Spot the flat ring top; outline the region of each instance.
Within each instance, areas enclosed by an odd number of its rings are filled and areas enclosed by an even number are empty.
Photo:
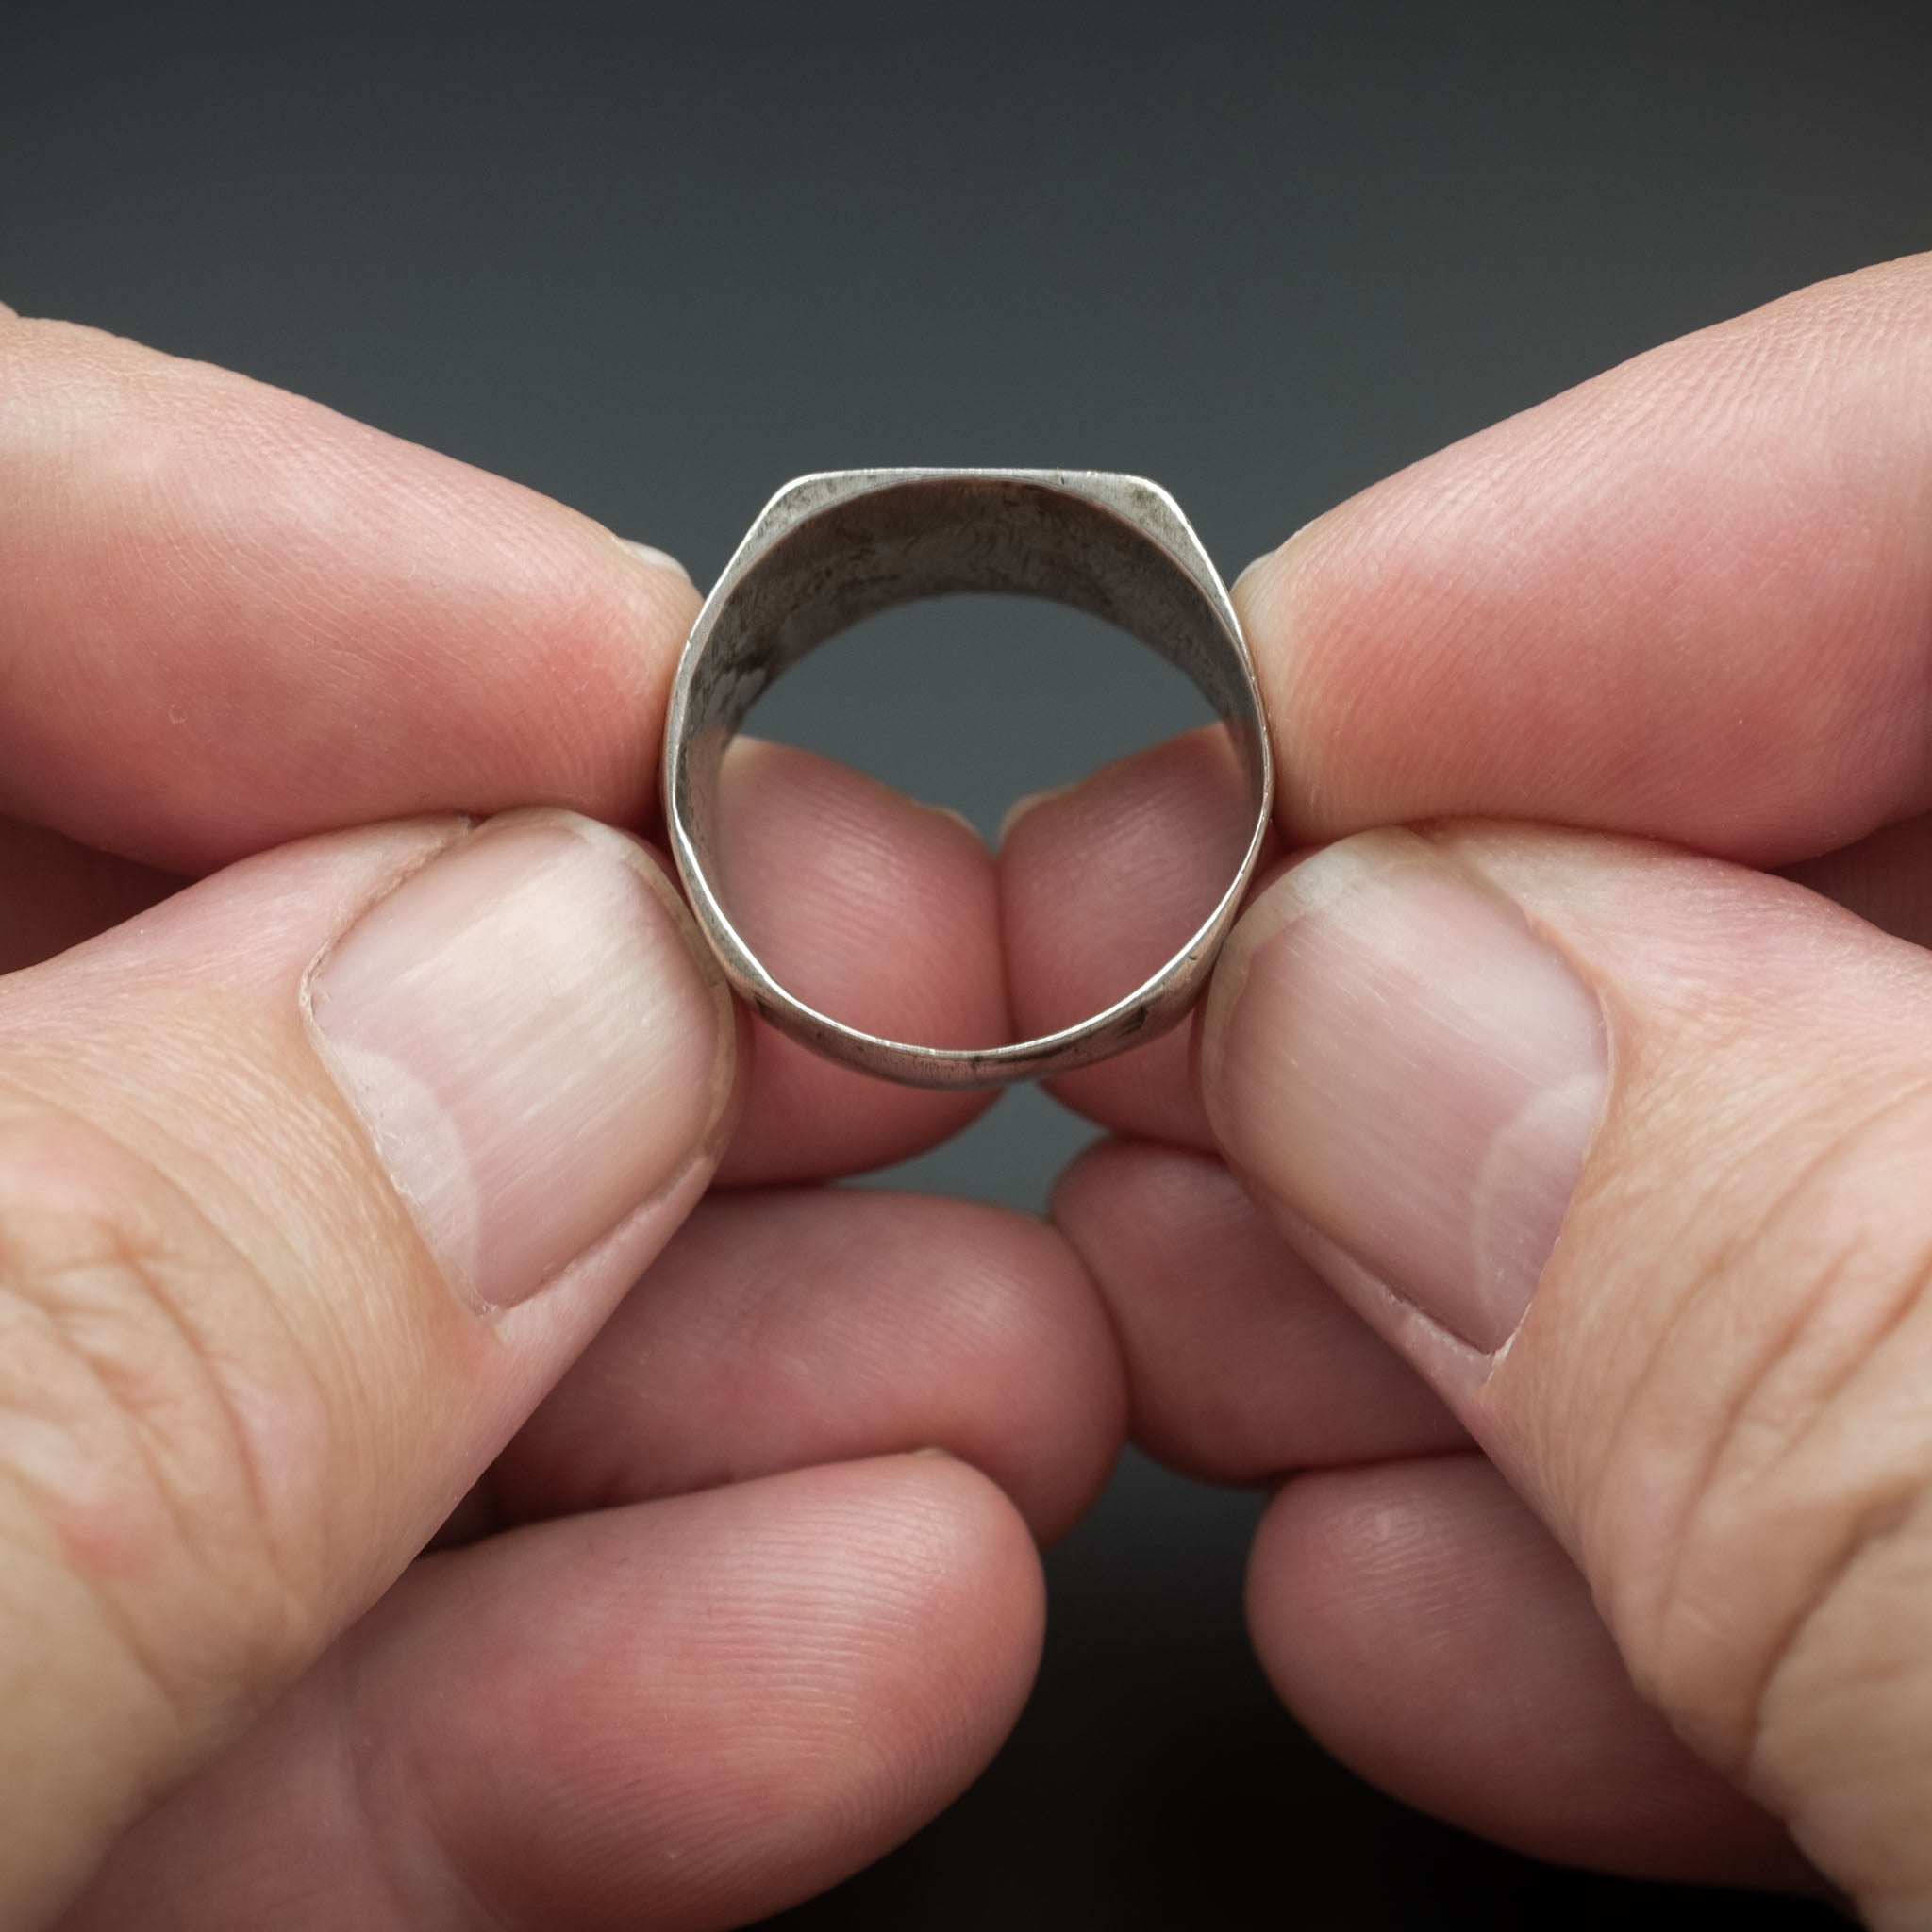
[[[1272,811],[1273,770],[1259,691],[1236,615],[1209,558],[1172,497],[1140,477],[1077,471],[879,469],[810,475],[785,486],[759,515],[704,605],[686,645],[674,684],[664,755],[664,792],[673,852],[699,923],[731,984],[774,1024],[827,1057],[906,1084],[948,1088],[992,1085],[1067,1073],[1152,1038],[1182,1017],[1201,990],[1257,860]],[[766,688],[820,643],[870,615],[914,600],[962,591],[1026,594],[1080,608],[1137,638],[1189,675],[1229,728],[1254,818],[1242,861],[1212,912],[1168,962],[1124,998],[1081,1023],[1036,1039],[973,1049],[932,1047],[881,1038],[814,1010],[785,989],[750,949],[713,890],[719,774],[725,747]]]

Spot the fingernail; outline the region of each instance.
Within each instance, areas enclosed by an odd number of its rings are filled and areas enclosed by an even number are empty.
[[[1242,593],[1243,586],[1250,586],[1250,580],[1257,577],[1279,553],[1278,548],[1269,550],[1257,557],[1238,574],[1229,585],[1230,599],[1238,599]]]
[[[1236,575],[1229,587],[1229,594],[1241,612],[1244,625],[1267,618],[1267,608],[1278,587],[1293,575],[1292,558],[1320,541],[1319,534],[1336,513],[1330,510],[1299,525],[1285,540],[1257,557]]]
[[[664,551],[636,541],[620,537],[615,539],[623,548],[648,565],[673,573],[689,584],[692,581],[689,572],[678,559]]]
[[[963,829],[976,841],[981,841],[981,835],[977,827],[965,812],[956,808],[927,801],[910,801],[921,808]]]
[[[686,1169],[723,1110],[731,1080],[734,1034],[726,995],[707,965],[673,890],[643,850],[615,831],[562,812],[531,812],[496,820],[438,856],[362,916],[317,964],[308,985],[308,1014],[324,1058],[370,1135],[427,1243],[465,1297],[487,1307],[526,1300]]]
[[[1297,527],[1285,540],[1256,557],[1235,577],[1229,587],[1230,598],[1240,601],[1254,593],[1281,564],[1285,557],[1323,519],[1317,518]]]
[[[1072,785],[1042,789],[1015,798],[1006,810],[997,828],[995,849],[1003,847],[1015,827],[1027,815],[1045,803],[1072,790]]]
[[[1203,1031],[1202,1074],[1208,1109],[1230,1158],[1289,1211],[1441,1325],[1483,1354],[1501,1348],[1520,1324],[1555,1244],[1607,1091],[1607,1058],[1600,1009],[1592,994],[1501,894],[1414,833],[1377,831],[1328,847],[1280,878],[1245,916],[1217,971]]]

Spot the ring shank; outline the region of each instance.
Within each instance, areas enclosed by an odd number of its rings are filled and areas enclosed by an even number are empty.
[[[1198,541],[1170,497],[1138,479],[1059,472],[857,472],[803,479],[779,494],[741,548],[699,616],[678,672],[666,752],[666,793],[675,854],[700,920],[734,985],[777,1025],[838,1058],[902,1081],[949,1088],[1058,1074],[1106,1056],[1177,1019],[1192,1000],[1258,851],[1271,803],[1272,773],[1258,693],[1232,608]],[[1081,608],[1136,638],[1188,675],[1228,726],[1255,810],[1255,830],[1241,874],[1215,913],[1161,972],[1106,1013],[1044,1039],[974,1051],[884,1041],[813,1011],[784,990],[747,948],[713,891],[720,766],[727,744],[765,689],[821,643],[877,612],[929,596],[975,591],[1031,595]]]

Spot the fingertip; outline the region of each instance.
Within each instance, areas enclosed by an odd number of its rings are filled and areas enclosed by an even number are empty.
[[[678,559],[663,550],[636,540],[619,537],[613,534],[614,540],[625,552],[655,573],[668,575],[687,586],[694,586],[690,572]]]
[[[1290,1481],[1268,1507],[1252,1551],[1247,1588],[1249,1624],[1264,1669],[1295,1716],[1345,1763],[1407,1803],[1532,1855],[1636,1876],[1806,1890],[1818,1881],[1781,1826],[1697,1757],[1638,1696],[1574,1566],[1484,1458],[1468,1454],[1319,1473]]]
[[[933,1542],[926,1582],[934,1605],[944,1605],[957,1583],[969,1578],[982,1581],[1002,1598],[1016,1587],[1020,1602],[1010,1629],[1024,1637],[1043,1627],[1044,1588],[1037,1547],[1022,1514],[1005,1491],[975,1464],[936,1444],[885,1457],[854,1467],[872,1470],[894,1508],[914,1504],[943,1526],[941,1540]]]
[[[1235,579],[1228,591],[1264,693],[1276,757],[1276,819],[1292,836],[1299,814],[1291,808],[1300,795],[1308,764],[1297,710],[1296,682],[1304,664],[1296,594],[1305,580],[1314,586],[1319,611],[1323,575],[1318,560],[1344,535],[1360,506],[1374,502],[1379,485],[1357,493],[1300,526],[1283,541],[1257,557]]]
[[[220,1763],[125,1838],[77,1917],[87,1927],[315,1922],[386,1928],[434,1923],[703,1928],[748,1924],[809,1896],[883,1854],[957,1795],[1003,1742],[1033,1681],[1043,1626],[1044,1588],[1037,1555],[1011,1505],[983,1476],[949,1457],[905,1455],[814,1468],[694,1495],[529,1526],[419,1562],[336,1651]]]
[[[982,1204],[914,1199],[912,1205],[956,1218],[958,1241],[980,1250],[960,1287],[974,1298],[945,1374],[966,1397],[954,1405],[949,1438],[915,1453],[956,1460],[991,1485],[1025,1528],[1031,1546],[1050,1546],[1074,1528],[1103,1490],[1118,1457],[1126,1429],[1127,1391],[1113,1332],[1087,1271],[1058,1227]]]
[[[888,1458],[877,1480],[904,1488],[893,1499],[903,1523],[930,1537],[922,1600],[924,1635],[900,1652],[905,1670],[904,1702],[924,1701],[932,1753],[930,1815],[978,1772],[1017,1723],[1037,1675],[1044,1642],[1047,1610],[1046,1576],[1031,1531],[1012,1500],[982,1471],[950,1455],[910,1455]],[[904,1542],[896,1537],[890,1545],[897,1560]]]
[[[1268,1480],[1283,1470],[1457,1447],[1466,1439],[1450,1415],[1412,1372],[1357,1318],[1286,1244],[1223,1162],[1200,1153],[1144,1142],[1112,1140],[1085,1152],[1064,1174],[1054,1196],[1054,1215],[1103,1294],[1125,1364],[1134,1438],[1160,1460],[1205,1480],[1243,1484]]]
[[[1191,1022],[1184,1022],[1156,1039],[1095,1065],[1044,1083],[1052,1097],[1075,1113],[1114,1132],[1159,1140],[1178,1146],[1207,1149],[1213,1145],[1212,1129],[1202,1102],[1193,1071]]]
[[[1037,1669],[1044,1624],[1044,1585],[1038,1556],[1013,1506],[978,1472],[947,1457],[895,1456],[797,1471],[695,1495],[534,1527],[441,1561],[494,1567],[493,1613],[477,1613],[475,1585],[446,1598],[445,1617],[471,1606],[458,1653],[443,1668],[449,1684],[489,1682],[502,1707],[472,1717],[468,1750],[438,1764],[442,1790],[407,1798],[419,1817],[431,1803],[460,1847],[463,1871],[504,1905],[601,1895],[608,1923],[738,1924],[808,1894],[887,1850],[948,1803],[993,1755],[1020,1712]],[[521,1646],[545,1604],[573,1644],[537,1666],[503,1672],[504,1646]],[[531,1814],[572,1824],[532,1839]],[[474,1773],[477,1749],[496,1757],[486,1780]],[[581,1866],[574,1853],[589,1841],[600,1854]],[[392,1753],[391,1774],[414,1770]]]
[[[1011,1039],[992,858],[975,830],[955,813],[916,802],[868,775],[796,747],[741,736],[726,752],[722,776],[715,882],[734,922],[773,975],[808,1005],[876,1035],[934,1046],[984,1046]],[[826,1060],[759,1019],[744,1115],[720,1174],[726,1183],[787,1181],[856,1171],[908,1156],[949,1136],[993,1103],[994,1093],[928,1091],[887,1083]]]
[[[1022,801],[1025,811],[1008,825],[999,855],[1001,897],[1020,1023],[1031,1034],[1075,1023],[1130,992],[1174,956],[1219,903],[1238,871],[1252,829],[1244,781],[1224,725],[1214,724],[1174,737],[1106,765],[1072,786]]]
[[[865,949],[881,947],[908,921],[915,922],[914,939],[937,953],[964,951],[979,980],[998,958],[991,853],[961,813],[917,801],[862,772],[793,745],[741,735],[726,749],[719,778],[717,884],[728,909],[767,967],[799,998],[872,1031],[927,1025],[952,1034],[979,1015],[958,1012],[950,988],[899,987]],[[930,1045],[987,1043],[903,1032]],[[970,988],[982,1004],[999,993],[997,981]]]
[[[1072,786],[1022,802],[1025,811],[1008,825],[998,856],[1001,911],[1016,1025],[1027,1036],[1043,1035],[1104,1010],[1147,979],[1176,954],[1209,915],[1239,870],[1251,828],[1244,782],[1224,726],[1216,724],[1177,736],[1109,764]],[[1050,1083],[1057,1099],[1112,1128],[1205,1146],[1211,1139],[1189,1070],[1188,1036],[1184,1025],[1141,1047]]]
[[[1229,587],[1229,596],[1246,638],[1252,630],[1266,629],[1271,620],[1274,595],[1288,566],[1289,554],[1302,532],[1298,532],[1282,543],[1261,553],[1241,571]]]
[[[711,1195],[694,1214],[496,1463],[495,1498],[513,1521],[687,1493],[795,1469],[933,1446],[980,1468],[1012,1498],[1037,1539],[1047,1543],[1072,1527],[1104,1485],[1123,1441],[1125,1399],[1117,1346],[1091,1281],[1058,1229],[992,1205],[885,1190],[813,1188]]]
[[[713,1707],[714,1740],[697,1746],[710,1763],[711,1814],[701,1823],[714,1837],[739,1841],[748,1823],[794,1841],[807,1820],[819,1883],[877,1855],[938,1811],[984,1766],[1016,1722],[1036,1675],[1045,1626],[1045,1581],[1036,1546],[1012,1502],[978,1470],[950,1456],[901,1455],[818,1467],[646,1508],[679,1511],[708,1550],[712,1632],[680,1642],[677,1665]],[[734,1725],[717,1724],[720,1685],[735,1678],[738,1707],[758,1712]],[[683,1775],[668,1758],[654,1773],[666,1783]]]
[[[715,1181],[725,1188],[780,1185],[861,1174],[922,1153],[962,1130],[998,1102],[997,1091],[945,1092],[904,1087],[835,1063],[751,1015],[742,1104],[735,1131],[722,1157]]]
[[[1022,794],[1014,799],[1003,814],[997,830],[994,845],[995,852],[1003,852],[1020,822],[1038,808],[1073,788],[1062,786],[1047,788]]]

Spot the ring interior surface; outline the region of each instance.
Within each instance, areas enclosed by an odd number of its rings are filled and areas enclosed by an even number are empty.
[[[673,852],[700,923],[730,982],[771,1024],[830,1058],[907,1084],[948,1088],[984,1086],[1062,1074],[1146,1041],[1182,1018],[1202,988],[1260,853],[1272,806],[1273,772],[1260,696],[1236,614],[1205,550],[1171,496],[1146,480],[1094,472],[876,470],[805,476],[785,487],[760,515],[702,608],[679,663],[667,729],[664,787]],[[1047,1036],[976,1049],[931,1047],[880,1038],[813,1009],[782,987],[745,943],[713,889],[720,770],[726,746],[763,691],[819,644],[874,613],[926,597],[974,591],[1026,594],[1081,608],[1136,638],[1190,676],[1228,727],[1247,788],[1254,822],[1241,867],[1208,917],[1158,973],[1101,1013]]]

